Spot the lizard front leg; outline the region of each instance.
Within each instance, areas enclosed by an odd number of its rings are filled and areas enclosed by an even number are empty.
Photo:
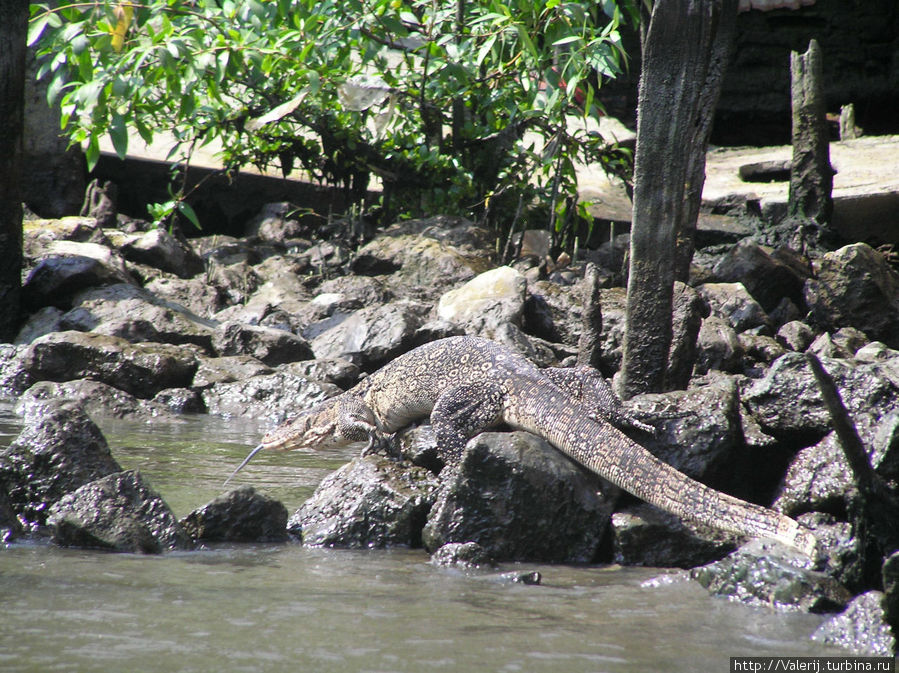
[[[499,423],[502,419],[504,393],[499,385],[487,383],[464,384],[444,390],[436,401],[431,414],[431,422],[437,441],[438,451],[447,466],[452,467],[458,465],[467,442],[471,437],[488,428]]]

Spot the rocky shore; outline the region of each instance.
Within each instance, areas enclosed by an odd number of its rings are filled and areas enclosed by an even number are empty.
[[[697,581],[714,593],[752,604],[836,614],[815,637],[866,654],[893,654],[899,619],[899,555],[874,554],[859,522],[860,496],[805,355],[815,353],[833,378],[880,478],[892,487],[899,476],[899,277],[884,254],[863,243],[801,253],[759,222],[725,215],[706,219],[689,284],[677,288],[679,308],[702,320],[688,389],[638,397],[627,404],[636,416],[659,429],[655,437],[633,437],[690,477],[796,517],[824,541],[822,559],[809,559],[765,541],[742,541],[697,528],[628,496],[577,466],[540,439],[523,432],[487,432],[470,441],[459,470],[444,475],[428,425],[408,429],[396,438],[403,460],[377,454],[358,458],[328,477],[295,514],[249,486],[240,486],[179,520],[138,471],[122,471],[94,420],[106,416],[152,419],[191,412],[263,419],[273,425],[341,391],[403,352],[433,339],[471,333],[497,340],[543,366],[573,365],[582,328],[588,260],[599,268],[602,313],[601,370],[610,378],[620,366],[625,294],[621,269],[626,236],[569,260],[551,260],[543,232],[528,231],[518,260],[494,269],[490,234],[461,218],[441,217],[403,222],[360,238],[348,223],[295,218],[286,204],[272,204],[248,225],[245,237],[211,236],[189,239],[118,216],[26,221],[24,295],[29,315],[14,344],[0,344],[0,395],[14,397],[25,422],[21,433],[0,456],[0,535],[7,543],[42,535],[58,545],[149,553],[198,548],[209,542],[301,540],[303,544],[345,547],[424,546],[436,564],[475,567],[516,560],[562,563],[616,563],[685,569],[659,581]]]

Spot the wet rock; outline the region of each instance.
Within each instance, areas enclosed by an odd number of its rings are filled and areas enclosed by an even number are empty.
[[[741,342],[736,332],[727,320],[715,316],[711,316],[702,321],[697,341],[698,351],[694,368],[694,373],[699,376],[715,369],[723,372],[736,373],[742,371],[744,354]]]
[[[844,586],[854,595],[880,582],[875,576],[880,570],[879,566],[875,568],[866,567],[862,540],[854,535],[854,526],[846,521],[837,520],[832,514],[817,511],[801,514],[795,517],[801,523],[810,529],[817,539],[820,556],[817,568]]]
[[[807,281],[805,285],[805,300],[809,308],[811,320],[823,329],[831,331],[841,327],[855,327],[873,339],[881,341],[891,348],[899,348],[899,276],[881,254],[864,243],[857,243],[826,254],[819,261],[816,277]]]
[[[245,355],[250,356],[270,366],[301,360],[308,360],[314,358],[312,349],[305,339],[284,330],[247,325],[234,321],[230,321],[220,325],[214,334],[213,347],[218,356],[230,356]]]
[[[10,542],[22,532],[22,528],[19,522],[4,485],[0,482],[0,545]]]
[[[195,540],[206,542],[278,542],[287,540],[286,526],[288,517],[287,511],[283,504],[258,492],[252,486],[243,486],[227,493],[188,514],[180,523],[188,535]]]
[[[662,511],[644,502],[615,513],[612,517],[613,562],[624,565],[690,568],[720,559],[735,548],[734,542],[711,530],[701,530],[694,526],[686,524],[677,517]]]
[[[782,258],[778,259],[770,249],[765,249],[747,238],[736,244],[714,267],[714,276],[720,282],[741,283],[753,298],[767,311],[775,309],[785,297],[798,305],[803,305],[803,284],[807,274],[801,273],[796,264],[789,264]]]
[[[341,389],[331,384],[312,380],[283,371],[279,371],[272,374],[254,376],[250,378],[227,383],[216,383],[202,391],[203,401],[208,413],[231,417],[246,417],[266,420],[273,424],[282,422],[299,411],[313,406],[318,403],[343,392]]]
[[[600,542],[608,526],[614,489],[600,485],[599,480],[576,465],[542,439],[527,433],[482,433],[469,443],[458,469],[451,474],[441,475],[441,488],[423,533],[424,546],[431,551],[452,542],[477,542],[496,560],[526,560],[546,562],[590,562],[596,557]]]
[[[359,548],[398,546],[421,547],[421,530],[433,503],[437,486],[437,477],[423,468],[404,466],[385,458],[371,455],[355,459],[324,479],[314,493],[288,521],[288,531],[308,545]]]
[[[224,304],[231,307],[241,307],[250,302],[252,296],[260,287],[261,281],[251,266],[243,262],[235,263],[227,265],[213,261],[208,263],[208,267],[205,277],[206,282],[216,289]],[[215,314],[215,319],[220,320],[226,320],[236,316]],[[267,300],[256,303],[271,306]]]
[[[805,323],[799,320],[793,320],[782,325],[779,329],[776,336],[777,341],[785,348],[792,351],[803,352],[809,347],[816,337],[815,331]]]
[[[436,307],[436,313],[439,319],[465,327],[468,333],[490,337],[501,324],[508,323],[521,326],[527,285],[524,277],[517,271],[507,266],[502,266],[480,274],[461,286],[445,293],[440,298]]]
[[[443,468],[445,463],[438,450],[436,438],[433,428],[430,424],[423,424],[399,431],[396,442],[400,454],[415,465],[423,467],[438,475]]]
[[[769,323],[769,318],[760,304],[753,299],[742,283],[707,283],[697,288],[699,293],[708,304],[712,315],[727,321],[736,332],[740,332],[757,327],[767,327]]]
[[[274,369],[248,354],[211,358],[201,357],[192,384],[195,388],[205,388],[218,383],[228,383],[248,379],[255,376],[274,373]]]
[[[9,502],[22,520],[32,525],[42,525],[46,522],[47,508],[66,494],[93,480],[121,470],[111,453],[104,437],[98,427],[79,406],[51,401],[42,405],[29,408],[23,428],[7,449],[0,453],[0,490],[5,490],[9,497]]]
[[[52,530],[53,541],[61,546],[105,549],[120,552],[160,553],[164,551],[193,548],[192,542],[161,497],[149,486],[137,470],[114,473],[86,484],[64,496],[49,509],[47,521]]]
[[[119,337],[134,343],[153,342],[176,344],[195,344],[206,350],[212,349],[214,322],[200,318],[179,304],[161,299],[146,290],[128,284],[117,284],[106,287],[91,289],[78,294],[72,302],[76,305],[61,317],[59,323],[60,331],[73,330]]]
[[[138,398],[128,393],[101,382],[84,378],[60,383],[45,381],[36,383],[22,394],[16,405],[16,413],[23,415],[31,414],[51,400],[75,402],[92,418],[147,418],[170,415],[167,408],[152,401]]]
[[[756,381],[744,394],[744,402],[766,432],[784,441],[798,442],[807,445],[820,439],[830,429],[831,421],[822,401],[818,387],[804,355],[797,353],[788,353],[775,361],[764,377]],[[834,379],[844,403],[857,425],[864,439],[869,429],[876,427],[878,417],[884,417],[899,407],[899,388],[893,380],[894,376],[887,367],[877,364],[856,365],[842,360],[824,358],[821,363]]]
[[[694,381],[694,387],[687,390],[636,396],[630,402],[630,408],[637,417],[655,426],[658,433],[653,437],[640,436],[640,442],[658,457],[691,477],[706,482],[719,482],[727,477],[734,459],[743,446],[741,427],[739,390],[735,378],[718,374]]]
[[[154,408],[159,407],[166,411],[178,414],[201,413],[205,413],[206,409],[200,394],[197,390],[182,388],[172,388],[163,390],[156,394],[152,400]]]
[[[70,309],[73,297],[78,293],[89,288],[119,283],[135,284],[135,281],[125,268],[124,261],[115,252],[104,246],[95,243],[56,241],[50,247],[47,255],[38,261],[26,278],[22,287],[24,305],[32,311],[44,306],[54,306],[61,309]]]
[[[842,613],[827,620],[812,634],[812,640],[844,648],[858,655],[890,657],[895,655],[896,642],[890,627],[884,620],[884,614],[881,605],[882,591],[869,591],[853,599]]]
[[[182,278],[190,278],[204,271],[203,261],[186,240],[171,234],[161,228],[155,228],[140,235],[129,239],[121,247],[122,254],[130,261],[151,266],[176,275]]]
[[[197,367],[196,356],[188,350],[167,344],[151,343],[132,344],[118,337],[74,331],[47,334],[15,354],[16,362],[7,363],[13,370],[19,393],[34,383],[42,380],[61,381],[88,378],[106,383],[141,398],[151,398],[162,389],[189,386]]]
[[[859,495],[849,466],[835,433],[831,432],[816,444],[800,451],[790,464],[773,507],[791,516],[807,511],[824,511],[843,517],[851,510]],[[864,439],[870,463],[881,476],[887,479],[895,479],[899,466],[899,444],[896,440],[896,434],[899,412],[894,412],[872,427],[870,423],[859,424],[858,428]]]
[[[443,545],[431,555],[431,563],[436,566],[469,569],[494,566],[496,564],[485,549],[475,542],[451,543]]]
[[[899,633],[899,552],[893,552],[884,562],[882,568],[882,578],[884,593],[882,604],[884,612],[884,618],[891,627],[894,635]]]
[[[776,542],[765,540],[752,540],[721,560],[690,570],[690,576],[714,595],[756,606],[767,606],[779,609],[812,612],[827,612],[839,609],[846,605],[851,597],[847,590],[833,579],[812,569],[812,561],[804,555]]]
[[[353,313],[340,323],[316,336],[310,342],[316,358],[346,358],[366,370],[376,369],[413,347],[413,340],[418,328],[424,324],[430,306],[421,303],[401,300],[384,305],[362,309]]]

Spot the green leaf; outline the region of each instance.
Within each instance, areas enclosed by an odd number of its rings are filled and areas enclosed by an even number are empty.
[[[117,155],[120,159],[124,159],[127,155],[128,143],[128,131],[124,116],[117,112],[113,114],[109,124],[109,134]]]
[[[91,135],[88,139],[87,145],[84,150],[88,173],[92,171],[98,162],[100,155],[100,150],[98,141],[96,136]]]
[[[44,14],[40,15],[37,19],[31,21],[28,28],[26,45],[29,47],[33,46],[40,38],[51,19],[53,15],[48,9]]]
[[[203,229],[194,210],[185,200],[179,200],[177,203],[177,208],[178,212],[185,216],[197,229]]]

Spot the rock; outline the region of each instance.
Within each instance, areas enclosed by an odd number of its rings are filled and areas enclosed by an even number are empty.
[[[453,543],[446,544],[435,550],[431,557],[431,563],[436,566],[447,567],[455,567],[465,569],[481,568],[486,566],[491,567],[496,564],[485,549],[475,542]]]
[[[796,264],[786,263],[783,257],[778,258],[768,249],[762,247],[748,239],[743,239],[732,248],[714,267],[714,277],[720,282],[740,282],[766,312],[775,309],[785,296],[797,305],[803,305],[803,283],[808,274],[803,274]]]
[[[64,496],[49,509],[47,521],[52,530],[54,542],[62,546],[105,549],[122,552],[161,553],[162,551],[193,548],[192,542],[162,499],[144,480],[138,470],[115,473],[88,483]]]
[[[301,360],[308,360],[314,358],[312,349],[305,339],[284,330],[247,325],[232,321],[221,324],[214,334],[212,346],[216,354],[222,357],[244,355],[250,356],[270,366]]]
[[[678,281],[673,286],[672,337],[669,349],[669,360],[665,376],[667,389],[683,389],[687,387],[698,359],[700,350],[699,337],[704,317],[707,313],[707,308],[698,292],[691,287]]]
[[[272,374],[274,369],[253,357],[248,355],[236,355],[223,357],[209,358],[200,357],[198,367],[193,379],[192,386],[198,388],[205,388],[218,383],[230,383],[236,381],[243,380],[260,375]]]
[[[144,289],[126,284],[117,284],[106,287],[90,289],[80,293],[73,299],[73,308],[60,317],[59,323],[60,331],[73,330],[119,337],[133,343],[152,342],[175,344],[194,344],[208,351],[212,346],[215,323],[200,317],[176,303],[160,299]]]
[[[753,299],[742,283],[706,283],[697,288],[698,292],[709,305],[712,315],[726,320],[737,333],[756,327],[767,327],[769,323],[769,318],[760,304]]]
[[[696,387],[683,391],[635,396],[629,403],[632,414],[657,427],[657,434],[653,437],[640,436],[640,442],[658,457],[693,478],[705,482],[728,481],[732,463],[743,445],[741,426],[739,391],[735,379],[724,375],[711,375],[705,379],[694,380]]]
[[[287,511],[283,504],[255,491],[252,486],[242,486],[219,497],[204,506],[193,511],[181,520],[181,525],[189,536],[195,540],[207,542],[278,542],[287,540],[286,526],[288,517]]]
[[[304,224],[303,209],[286,202],[266,203],[262,208],[261,212],[247,223],[244,232],[245,236],[255,236],[265,241],[287,244],[293,239],[302,238],[310,233],[308,223]]]
[[[734,541],[721,538],[720,534],[710,530],[701,531],[683,522],[677,517],[645,503],[640,503],[612,515],[613,562],[623,565],[690,568],[719,559],[734,549]]]
[[[22,289],[24,306],[32,311],[44,306],[54,306],[61,309],[69,309],[73,298],[77,293],[89,288],[118,283],[135,284],[134,280],[126,269],[122,259],[107,247],[94,243],[63,241],[55,241],[50,247],[47,255],[40,259],[25,279]]]
[[[19,522],[4,485],[0,482],[0,545],[6,544],[22,533],[22,528]]]
[[[331,384],[310,380],[281,370],[272,374],[252,376],[248,379],[225,383],[216,383],[202,391],[202,398],[208,413],[231,417],[245,417],[266,420],[273,424],[278,424],[300,411],[343,392],[342,390]]]
[[[201,396],[199,392],[193,389],[181,388],[172,388],[163,390],[157,393],[151,401],[155,405],[175,414],[205,413],[206,409]]]
[[[787,353],[775,361],[764,377],[754,382],[744,394],[743,400],[764,431],[781,440],[808,445],[821,439],[831,426],[830,417],[821,400],[820,391],[803,354]],[[879,364],[851,364],[843,360],[823,358],[821,363],[834,379],[843,401],[864,439],[870,430],[877,426],[879,417],[884,417],[899,407],[899,389],[889,368]]]
[[[60,383],[49,381],[38,382],[25,391],[17,402],[16,413],[27,415],[33,413],[36,408],[44,406],[49,400],[67,401],[76,403],[92,418],[149,418],[169,415],[169,409],[153,401],[142,399],[104,383],[87,379],[77,379]]]
[[[176,275],[182,278],[190,278],[204,271],[204,265],[202,260],[185,239],[173,235],[161,228],[155,228],[129,240],[121,248],[122,254],[130,261],[148,265]]]
[[[423,532],[425,548],[433,551],[448,543],[477,542],[496,560],[525,560],[543,562],[590,562],[594,560],[607,527],[612,507],[611,494],[616,490],[603,486],[595,476],[586,472],[542,439],[527,433],[482,433],[469,442],[458,468],[451,474],[441,475],[441,487]]]
[[[170,345],[155,343],[132,344],[118,337],[73,331],[51,333],[40,338],[15,354],[16,363],[10,362],[8,366],[20,372],[14,375],[18,394],[34,383],[42,380],[61,381],[88,378],[108,384],[144,399],[151,398],[162,389],[189,386],[197,367],[196,356],[185,349]]]
[[[867,562],[870,556],[863,547],[865,542],[854,535],[854,525],[842,520],[838,520],[831,514],[817,511],[800,514],[794,518],[811,530],[818,541],[818,550],[820,557],[816,568],[834,579],[854,594],[860,593],[879,583],[880,558],[875,569]]]
[[[361,248],[352,263],[352,269],[355,274],[373,276],[389,274],[388,285],[399,296],[434,299],[447,290],[490,268],[491,247],[489,234],[462,218],[439,216],[425,220],[407,221],[389,228],[379,236]]]
[[[784,478],[778,495],[772,507],[790,516],[809,511],[829,512],[839,517],[845,517],[847,512],[851,511],[859,495],[848,463],[835,433],[831,432],[815,445],[801,450],[792,461]],[[894,441],[895,434],[887,434],[886,429],[896,430],[899,414],[895,412],[886,419],[886,424],[873,427],[860,426],[868,453],[870,463],[881,476],[887,479],[895,478],[899,464],[899,442]]]
[[[392,292],[387,288],[382,280],[374,277],[364,276],[342,276],[324,282],[319,286],[317,295],[312,299],[312,303],[320,313],[320,317],[330,315],[338,311],[348,312],[383,304],[395,298]]]
[[[891,348],[899,348],[899,276],[881,254],[864,243],[857,243],[826,254],[819,261],[817,276],[806,281],[804,290],[805,300],[809,308],[811,321],[824,330],[834,330],[841,327],[853,327],[863,332],[873,339],[881,341]]]
[[[695,375],[702,375],[714,370],[731,373],[737,373],[742,371],[744,354],[741,342],[736,332],[727,320],[713,315],[703,320],[698,336],[697,347],[698,351],[693,371]]]
[[[839,343],[835,342],[831,334],[825,332],[817,337],[807,349],[807,351],[815,355],[819,358],[826,358],[837,359],[835,358],[847,359],[851,358],[854,352],[849,350]]]
[[[225,266],[238,263],[255,264],[260,261],[257,250],[258,245],[249,240],[221,234],[208,235],[191,239],[192,246],[204,262],[209,262],[213,261]]]
[[[439,319],[452,323],[465,326],[467,332],[490,337],[502,323],[508,323],[521,326],[527,287],[526,279],[519,272],[507,266],[502,266],[480,274],[463,285],[445,293],[440,298],[436,307],[436,313]]]
[[[891,657],[895,655],[896,642],[890,627],[884,620],[884,613],[881,605],[882,591],[870,591],[854,598],[842,613],[827,620],[812,634],[812,640],[844,648],[858,655],[870,656]]]
[[[225,297],[218,287],[209,283],[202,277],[187,279],[169,276],[161,276],[145,284],[144,289],[162,301],[183,307],[195,315],[208,320],[212,320],[214,314],[226,307]]]
[[[891,627],[894,635],[899,633],[899,552],[893,552],[884,562],[882,568],[882,579],[884,592],[884,596],[882,600],[882,605],[884,612],[884,619]]]
[[[288,521],[288,530],[292,535],[301,537],[304,544],[312,546],[330,546],[356,548],[402,546],[421,547],[421,530],[433,503],[437,486],[437,477],[422,468],[402,466],[386,458],[370,455],[355,459],[324,479],[314,493]]]
[[[883,343],[878,341],[874,341],[863,346],[857,350],[854,357],[859,361],[868,363],[885,361],[899,357],[899,351],[889,348]]]
[[[750,332],[744,332],[738,336],[744,356],[749,358],[753,361],[762,365],[769,365],[775,360],[784,354],[785,350],[775,338],[767,336],[754,334]]]
[[[48,507],[68,493],[91,481],[121,470],[111,453],[104,437],[93,421],[76,405],[49,401],[39,407],[31,408],[20,433],[0,456],[0,490],[6,490],[11,506],[25,523],[39,526],[45,524]]]
[[[53,306],[45,306],[30,315],[20,329],[13,343],[18,344],[28,344],[39,337],[54,331],[61,331],[60,320],[64,312]]]
[[[414,346],[413,340],[417,330],[424,323],[429,307],[420,303],[401,300],[384,305],[362,309],[353,313],[340,323],[316,336],[310,342],[316,358],[332,358],[339,357],[348,359],[362,368],[370,371],[378,368]]]
[[[317,359],[288,363],[281,368],[292,374],[313,380],[333,384],[343,389],[347,389],[353,386],[358,382],[360,375],[360,368],[345,358],[329,358],[325,359]]]
[[[214,261],[210,261],[205,276],[205,280],[210,286],[215,288],[225,306],[236,307],[243,307],[251,302],[251,297],[259,288],[262,283],[251,266],[244,262],[240,262],[226,265]],[[265,311],[270,309],[271,305],[267,298],[263,301],[257,300],[257,304],[262,304]],[[217,313],[214,317],[218,320],[222,321],[235,317]]]
[[[847,590],[833,579],[812,569],[812,561],[804,555],[774,541],[757,539],[749,542],[719,561],[692,569],[689,575],[714,595],[721,596],[750,605],[773,607],[778,609],[811,612],[827,612],[842,608],[848,603],[851,597]]]
[[[776,336],[777,341],[785,348],[792,351],[803,352],[809,347],[816,337],[814,330],[805,323],[799,320],[793,320],[782,325],[779,329]]]

